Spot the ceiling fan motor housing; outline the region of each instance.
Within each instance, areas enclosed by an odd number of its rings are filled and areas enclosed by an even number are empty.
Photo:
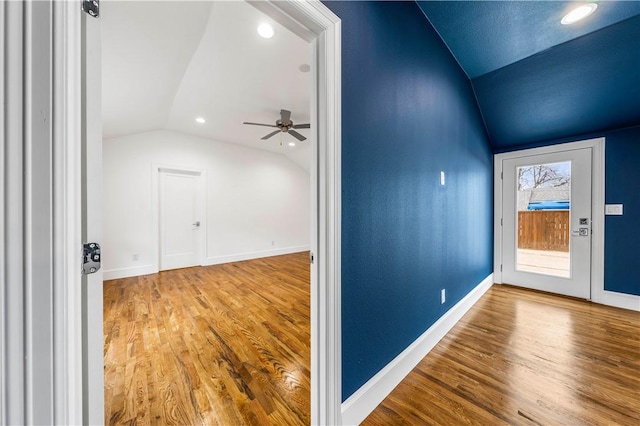
[[[281,109],[281,117],[275,122],[275,126],[273,125],[261,123],[245,122],[243,124],[255,125],[262,126],[271,127],[275,127],[279,129],[279,130],[270,133],[262,138],[260,139],[265,140],[270,138],[279,132],[287,133],[302,141],[306,140],[306,137],[299,133],[294,129],[310,128],[310,123],[295,125],[290,118],[292,112],[287,110]]]
[[[281,120],[277,120],[276,122],[276,126],[282,130],[284,132],[288,132],[289,129],[293,126],[293,122],[290,120],[285,121]]]

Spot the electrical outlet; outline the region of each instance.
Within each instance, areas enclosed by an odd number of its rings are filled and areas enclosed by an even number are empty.
[[[447,290],[443,289],[441,291],[441,304],[444,304],[446,300],[446,291]]]
[[[132,260],[134,261],[138,261],[139,259],[139,254],[133,254],[132,256]]]
[[[275,246],[275,241],[271,241],[271,246]]]

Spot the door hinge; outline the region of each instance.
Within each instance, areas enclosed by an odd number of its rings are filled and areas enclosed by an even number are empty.
[[[504,271],[503,270],[503,266],[501,263],[500,268],[500,272]]]
[[[83,266],[82,273],[85,275],[92,274],[96,272],[100,269],[101,265],[101,251],[99,243],[85,243],[83,246]]]
[[[82,3],[82,10],[89,15],[95,18],[99,18],[99,0],[83,0]]]
[[[501,170],[501,176],[500,177],[502,181],[503,178],[503,173]]]
[[[501,218],[501,226],[503,226],[503,218]]]
[[[314,262],[314,253],[312,252],[310,252],[310,263],[313,264]]]

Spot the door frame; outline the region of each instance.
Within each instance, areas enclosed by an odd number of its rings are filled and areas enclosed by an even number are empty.
[[[197,176],[198,205],[196,207],[197,213],[201,224],[197,244],[197,261],[199,265],[204,265],[204,260],[206,251],[207,213],[207,185],[206,170],[188,167],[171,165],[157,164],[153,163],[151,173],[152,191],[151,195],[152,211],[153,246],[154,254],[152,260],[152,268],[155,274],[160,271],[161,246],[160,197],[160,173],[165,172],[169,172],[193,176]]]
[[[311,424],[341,424],[341,354],[340,313],[341,157],[341,20],[319,1],[275,1],[265,0],[250,3],[313,44],[315,58],[312,115],[316,117],[316,149],[312,180],[318,193],[314,202],[317,218],[317,235],[311,236],[316,280],[311,281]],[[80,215],[82,196],[80,181],[82,142],[82,86],[81,77],[82,41],[80,1],[53,2],[52,29],[53,46],[51,67],[54,95],[52,121],[57,137],[57,152],[53,159],[55,174],[52,191],[56,195],[57,211],[65,211],[65,220],[54,221],[55,246],[66,248],[53,261],[53,267],[66,279],[57,281],[59,295],[51,302],[61,318],[53,330],[56,354],[61,354],[52,367],[56,381],[55,424],[82,424],[87,393],[91,388],[87,373],[81,366],[83,339],[81,303],[82,289],[80,249],[82,244]],[[32,313],[34,321],[39,320],[37,311]]]
[[[502,284],[502,266],[503,250],[502,243],[503,235],[502,228],[503,190],[502,186],[503,166],[503,161],[510,159],[526,156],[548,154],[585,148],[592,148],[592,230],[591,253],[591,298],[592,302],[607,304],[604,295],[604,202],[605,176],[604,172],[605,162],[605,137],[592,139],[504,153],[494,155],[494,282]]]

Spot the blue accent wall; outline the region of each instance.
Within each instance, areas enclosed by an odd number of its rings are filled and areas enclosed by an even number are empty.
[[[328,2],[327,6],[342,19],[342,385],[343,401],[364,384],[432,325],[449,309],[492,272],[492,153],[469,80],[414,2]],[[447,303],[440,305],[440,291],[447,290]],[[440,186],[440,171],[446,172],[446,186]]]
[[[640,151],[640,126],[606,133],[605,154],[606,181],[605,186],[605,203],[610,204],[623,204],[623,216],[605,216],[605,290],[636,295],[640,295]]]

